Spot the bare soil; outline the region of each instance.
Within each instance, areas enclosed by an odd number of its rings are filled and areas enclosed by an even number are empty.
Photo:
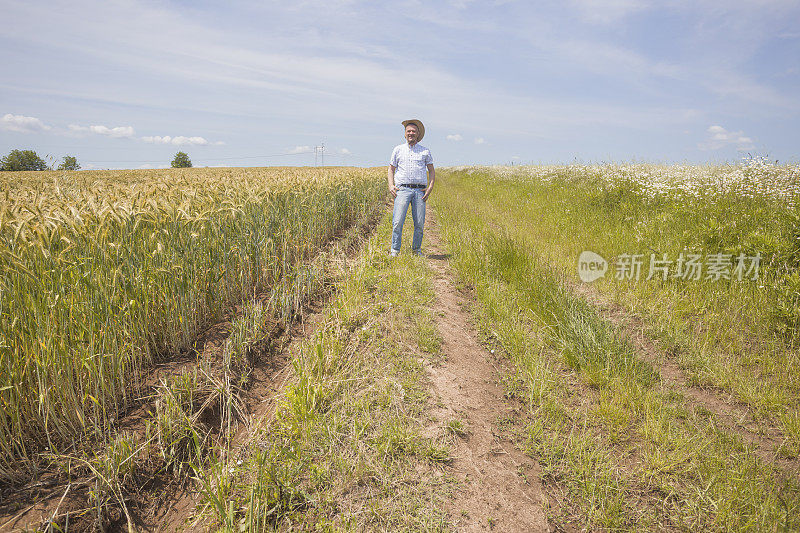
[[[434,283],[436,299],[434,309],[442,339],[443,362],[427,367],[432,389],[431,416],[440,427],[459,419],[464,425],[467,432],[457,440],[450,472],[460,482],[454,497],[446,509],[459,531],[480,531],[527,532],[550,531],[544,510],[545,498],[540,479],[541,471],[537,462],[520,451],[500,428],[500,421],[518,416],[518,407],[506,399],[500,382],[501,376],[500,360],[494,357],[480,342],[467,309],[468,301],[454,286],[452,273],[435,224],[429,224],[426,234],[432,253],[426,257],[435,273]]]

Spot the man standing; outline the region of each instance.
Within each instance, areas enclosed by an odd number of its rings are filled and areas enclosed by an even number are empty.
[[[423,123],[416,119],[402,121],[405,131],[406,142],[394,148],[388,169],[388,187],[394,199],[392,243],[390,253],[393,258],[400,253],[403,226],[409,205],[411,205],[414,230],[412,245],[412,254],[421,255],[426,202],[432,191],[435,179],[435,174],[432,155],[428,149],[418,143],[424,136],[425,131]]]

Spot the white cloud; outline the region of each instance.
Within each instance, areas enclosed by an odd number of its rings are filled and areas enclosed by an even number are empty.
[[[77,134],[92,133],[109,136],[115,138],[135,138],[135,129],[131,126],[126,126],[110,128],[102,125],[83,126],[76,124],[70,124],[67,130],[71,133]],[[200,136],[168,136],[144,136],[139,138],[145,143],[184,146],[190,145],[195,146],[218,145],[225,145],[223,141],[211,142]]]
[[[110,128],[103,125],[98,125],[84,126],[77,124],[68,124],[68,132],[76,134],[92,133],[107,136],[114,138],[133,138],[135,134],[135,129],[131,126],[122,126]]]
[[[173,136],[147,136],[141,137],[142,141],[153,144],[169,144],[179,146],[186,145],[201,146],[210,145],[209,141],[202,137],[198,136],[189,137],[181,136],[171,137]],[[217,145],[221,143],[213,143]]]
[[[486,142],[485,139],[481,137],[479,137],[474,139],[474,144],[478,145],[487,143]]]
[[[295,146],[295,147],[287,151],[288,154],[294,154],[305,153],[313,151],[312,147],[308,146]]]
[[[201,146],[208,145],[209,141],[204,138],[200,136],[184,137],[186,136],[177,136],[172,139],[172,144],[177,145],[192,145]]]
[[[4,115],[0,121],[0,127],[8,131],[27,133],[32,133],[46,131],[52,129],[51,126],[46,125],[38,118],[20,115],[9,114]]]
[[[446,139],[452,141],[459,141],[463,140],[463,139],[462,135],[458,134],[451,134],[446,136]]]
[[[93,8],[103,13],[106,22],[99,26],[77,19],[70,32],[85,32],[110,46],[85,48],[82,40],[66,40],[73,52],[156,75],[160,73],[172,80],[213,87],[227,86],[268,95],[272,106],[271,117],[296,122],[308,118],[294,112],[294,102],[303,100],[306,114],[335,120],[346,117],[372,123],[393,115],[402,115],[408,98],[424,100],[420,113],[437,114],[438,127],[457,132],[467,121],[487,124],[485,133],[507,132],[528,133],[534,130],[549,135],[554,124],[585,122],[588,115],[598,122],[605,120],[632,121],[631,114],[641,110],[631,111],[629,104],[600,110],[594,101],[589,105],[547,97],[541,94],[515,93],[503,89],[502,84],[490,79],[473,80],[455,76],[450,69],[428,60],[412,66],[396,61],[393,54],[369,42],[351,41],[352,36],[343,34],[317,43],[311,34],[312,44],[297,46],[295,35],[289,43],[282,34],[259,34],[257,40],[244,31],[234,39],[215,28],[193,24],[185,18],[172,17],[162,8],[124,4],[119,10],[100,3]],[[125,98],[126,89],[119,91],[103,90],[102,99],[113,93],[115,98],[146,106],[168,101],[156,96],[149,97],[139,86]],[[218,103],[231,113],[246,116],[265,112],[253,104],[255,98],[238,98],[234,101]],[[26,32],[24,38],[47,42],[62,49],[64,45],[56,36],[43,32]],[[398,88],[395,79],[425,78],[424,88]],[[39,8],[33,2],[27,9],[42,17],[54,18],[54,10]],[[174,69],[164,56],[181,58],[181,69]],[[315,53],[314,46],[324,46],[325,55]],[[149,39],[142,39],[136,28],[147,33]],[[562,42],[547,35],[543,42]],[[650,123],[661,119],[651,115],[645,118]],[[62,7],[65,15],[72,13],[66,3]],[[32,12],[30,17],[15,17],[24,20],[36,20]],[[182,101],[173,103],[173,107],[191,104]],[[238,91],[219,91],[223,94],[238,94]]]
[[[717,150],[731,145],[735,146],[737,150],[741,151],[753,149],[755,146],[752,139],[744,135],[742,131],[731,132],[718,125],[712,125],[707,130],[708,136],[706,140],[698,144],[698,148],[702,150]]]
[[[491,101],[500,103],[483,111],[490,125],[500,130],[529,130],[529,114],[535,116],[543,132],[548,126],[542,122],[543,111],[554,109],[551,102],[527,95],[517,97],[504,92],[494,81],[484,80],[479,83],[470,83],[429,61],[410,66],[382,53],[382,48],[351,41],[349,36],[317,43],[327,51],[323,58],[310,47],[296,45],[296,35],[290,43],[281,36],[259,35],[255,43],[245,31],[236,39],[208,26],[198,26],[164,11],[138,4],[128,9],[111,9],[100,3],[92,7],[103,13],[105,24],[98,26],[77,19],[69,32],[84,32],[108,43],[108,47],[86,47],[68,39],[66,44],[72,51],[129,68],[144,70],[152,75],[161,73],[178,82],[221,84],[269,95],[274,107],[272,114],[294,121],[298,119],[291,103],[304,98],[308,115],[336,118],[354,117],[367,122],[383,120],[390,115],[402,115],[409,96],[407,88],[399,89],[394,79],[426,78],[426,85],[412,90],[411,97],[424,97],[426,103],[421,112],[442,110],[440,125],[454,130],[464,123],[464,111],[486,106],[487,95],[496,95]],[[126,88],[114,92],[114,99],[151,107],[160,97],[147,97],[140,87],[126,96]],[[24,32],[25,39],[64,48],[64,40],[42,32]],[[41,9],[34,4],[24,4],[26,17],[16,17],[25,21],[39,17],[54,18],[54,9]],[[238,99],[234,102],[222,102],[245,116],[264,111],[247,103],[255,99]],[[108,89],[100,95],[92,89],[73,90],[67,94],[80,94],[85,98],[108,98]],[[181,69],[175,69],[162,59],[165,54],[186,59]],[[62,8],[66,17],[72,12],[65,3]],[[563,111],[550,113],[560,121]],[[142,39],[137,29],[147,33],[149,39]],[[582,110],[574,110],[573,115],[584,116]],[[176,101],[171,108],[188,104]],[[353,47],[364,49],[353,55]],[[385,95],[377,100],[375,94]],[[508,98],[496,97],[504,93]]]
[[[343,148],[339,150],[339,153],[343,155],[350,155],[352,152],[346,148]]]
[[[89,127],[89,131],[96,134],[108,136],[115,138],[131,138],[136,134],[132,126],[124,126],[109,128],[102,125],[93,125]]]
[[[121,126],[110,128],[103,125],[98,125],[84,126],[77,124],[68,124],[68,133],[79,134],[92,133],[94,134],[108,136],[114,138],[133,138],[135,134],[135,129],[131,126]]]

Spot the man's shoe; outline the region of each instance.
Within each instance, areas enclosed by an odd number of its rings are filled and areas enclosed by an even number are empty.
[[[421,256],[425,255],[420,251],[418,250],[416,251],[412,251],[412,254],[416,256]]]
[[[397,257],[399,255],[399,251],[394,250],[390,250],[389,256],[390,255],[392,257]]]

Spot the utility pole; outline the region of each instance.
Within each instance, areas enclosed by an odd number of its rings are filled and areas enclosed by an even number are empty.
[[[315,160],[315,166],[318,166],[318,155],[321,162],[321,166],[324,166],[324,143],[322,143],[321,146],[315,146],[314,148]]]

